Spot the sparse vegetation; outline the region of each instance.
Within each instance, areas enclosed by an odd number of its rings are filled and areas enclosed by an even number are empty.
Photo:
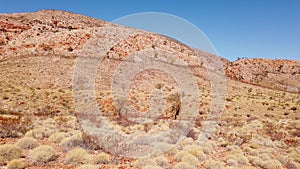
[[[192,155],[187,153],[187,154],[184,155],[181,160],[183,162],[185,162],[195,167],[198,167],[200,164],[199,159],[198,161],[198,157],[197,159],[196,157]]]
[[[57,133],[52,133],[54,134],[50,135],[49,140],[55,143],[60,143],[65,137],[66,139],[67,134],[64,132],[55,132]]]
[[[43,145],[38,147],[37,147],[30,151],[29,156],[29,158],[32,162],[37,163],[46,163],[55,160],[57,157],[55,149],[52,147],[47,145]]]
[[[25,167],[23,163],[20,159],[14,159],[10,161],[9,161],[7,165],[7,169],[24,169]]]
[[[98,169],[101,167],[94,165],[88,164],[85,164],[81,165],[75,169]]]
[[[21,158],[23,156],[22,151],[20,148],[14,145],[10,144],[3,144],[5,145],[0,145],[0,157],[2,157],[2,159],[0,160],[2,164],[7,162],[11,160]]]
[[[176,164],[173,168],[174,169],[196,169],[196,167],[189,164],[190,163],[184,162],[180,162]]]
[[[155,160],[157,164],[158,165],[163,168],[167,168],[169,166],[169,162],[167,158],[165,156],[161,155],[157,157],[156,156]]]
[[[62,139],[59,145],[64,149],[62,150],[68,150],[75,147],[79,147],[83,145],[84,141],[81,134],[78,134],[76,135]]]
[[[143,167],[148,165],[153,166],[157,166],[156,162],[153,160],[149,158],[140,158],[138,159],[133,162],[133,166],[138,169],[142,169]]]
[[[85,149],[80,148],[77,148],[73,149],[67,153],[66,158],[66,163],[69,164],[90,164],[94,163],[94,161],[93,157],[89,154],[88,153]]]
[[[97,35],[98,28],[104,27],[109,29],[110,23],[100,21],[61,11],[37,11],[33,14],[1,15],[0,24],[4,36],[0,41],[0,72],[3,78],[0,78],[0,168],[28,168],[75,168],[84,169],[107,168],[146,168],[156,169],[162,168],[187,169],[193,168],[232,169],[252,169],[256,168],[267,169],[275,169],[279,168],[296,169],[300,168],[300,121],[299,76],[300,68],[299,61],[273,60],[239,58],[239,61],[230,62],[226,60],[222,60],[226,76],[226,93],[223,111],[215,112],[210,108],[215,107],[214,99],[220,95],[211,88],[212,84],[210,75],[205,68],[218,71],[214,61],[217,57],[201,51],[196,51],[171,39],[151,33],[140,32],[122,27],[120,31],[101,29],[101,35]],[[180,143],[169,151],[158,156],[144,159],[130,159],[119,157],[115,154],[100,153],[103,147],[98,147],[93,141],[81,127],[80,118],[75,110],[76,102],[72,95],[72,81],[74,66],[78,65],[76,59],[94,35],[103,43],[117,41],[105,51],[107,59],[103,59],[95,77],[95,94],[97,103],[105,118],[112,122],[110,127],[114,127],[128,135],[141,134],[150,134],[183,127],[176,123],[184,114],[193,113],[197,114],[193,128]],[[114,102],[111,89],[113,76],[118,64],[124,61],[126,57],[142,52],[151,47],[156,50],[170,51],[173,55],[166,57],[164,61],[183,68],[176,59],[184,61],[192,73],[201,95],[198,100],[190,100],[189,104],[198,106],[200,111],[192,112],[184,112],[185,99],[190,97],[173,76],[168,77],[167,72],[151,71],[146,70],[136,75],[130,84],[129,101],[138,111],[145,112],[150,108],[149,102],[152,90],[160,89],[165,95],[166,104],[160,116],[153,123],[141,124],[131,124],[124,114],[120,114]],[[204,143],[198,139],[203,128],[209,121],[216,121],[217,126],[215,131]],[[153,57],[158,60],[164,59],[160,53],[156,52]],[[160,150],[169,145],[153,143]],[[135,36],[123,36],[126,31]],[[220,114],[220,119],[209,115]],[[174,141],[164,137],[162,141]],[[127,98],[120,100],[125,102]]]
[[[16,142],[16,146],[20,147],[22,149],[30,149],[34,148],[38,146],[38,143],[36,139],[29,137],[24,137],[20,139]]]
[[[147,165],[142,168],[143,169],[164,169],[161,167],[156,165],[156,166],[151,165]]]
[[[219,161],[211,160],[207,160],[209,161],[206,161],[204,165],[206,169],[220,169],[224,168],[221,162]]]
[[[111,158],[109,154],[102,152],[103,153],[99,153],[96,157],[96,162],[102,164],[106,164],[110,162],[111,160]]]

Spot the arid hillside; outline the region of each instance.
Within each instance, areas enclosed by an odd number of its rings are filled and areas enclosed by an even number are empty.
[[[228,65],[226,70],[227,76],[231,78],[236,80],[269,88],[277,90],[281,90],[296,93],[300,93],[300,61],[282,60],[276,60],[262,59],[258,58],[256,59],[243,59],[233,62]]]
[[[117,25],[104,21],[68,12],[51,10],[43,10],[31,13],[0,14],[0,168],[78,168],[83,169],[106,168],[152,168],[188,169],[199,168],[215,169],[228,168],[298,169],[300,164],[300,61],[257,59],[243,59],[232,62],[222,58],[190,47],[167,37],[153,33]],[[140,158],[141,154],[150,152],[151,156]]]

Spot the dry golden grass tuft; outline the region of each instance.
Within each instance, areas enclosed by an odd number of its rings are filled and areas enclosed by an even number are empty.
[[[176,164],[175,164],[173,168],[174,169],[196,169],[196,167],[189,164],[190,163],[184,162],[180,162]]]
[[[15,143],[17,144],[14,144],[22,149],[32,149],[38,146],[39,144],[37,140],[33,138],[29,137],[24,137],[20,139]]]
[[[75,169],[100,169],[100,167],[95,165],[88,164],[85,164],[81,165]]]
[[[206,161],[205,161],[204,165],[206,169],[220,169],[224,168],[224,167],[220,161],[212,160],[208,160]]]
[[[9,161],[14,159],[18,159],[22,157],[23,155],[22,150],[18,147],[14,145],[10,144],[3,144],[5,145],[0,145],[0,155],[1,159],[0,161],[3,161],[1,162],[0,163],[2,163],[3,164]]]
[[[153,160],[150,158],[140,158],[136,160],[132,163],[132,164],[134,168],[141,169],[145,166],[149,165],[152,166],[157,166],[157,163]]]
[[[53,147],[46,145],[42,145],[40,146],[35,148],[29,152],[29,159],[34,163],[46,163],[54,160],[58,157],[57,156],[55,149]]]
[[[14,159],[10,161],[9,161],[7,165],[7,169],[24,169],[25,167],[23,162],[19,159]]]
[[[96,163],[101,164],[106,164],[110,162],[111,160],[111,156],[109,154],[102,152],[98,154],[97,153],[96,159]]]
[[[80,148],[75,148],[73,149],[67,153],[65,161],[68,164],[93,164],[95,162],[93,157],[84,149]]]

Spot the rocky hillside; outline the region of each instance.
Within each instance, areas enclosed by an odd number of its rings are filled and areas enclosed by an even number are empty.
[[[69,169],[120,168],[166,168],[175,169],[188,168],[225,169],[240,168],[272,168],[297,169],[300,165],[300,128],[299,61],[256,59],[243,59],[233,62],[205,52],[192,48],[170,38],[153,33],[126,27],[64,11],[44,10],[31,13],[7,14],[0,14],[0,168],[64,168]],[[155,68],[147,69],[147,65],[141,66],[142,61],[149,59],[156,62]],[[121,93],[126,90],[129,94],[124,98],[115,98],[113,90]],[[139,158],[140,153],[153,152],[157,154],[144,158]],[[171,129],[178,131],[152,137]],[[148,121],[142,121],[144,116],[156,117]],[[153,97],[153,90],[158,95],[163,97]],[[153,105],[161,109],[150,109]],[[93,114],[97,109],[101,114]],[[180,123],[187,119],[189,123]],[[200,98],[193,98],[197,93]],[[94,73],[96,77],[89,78]],[[90,90],[92,85],[96,90]],[[91,104],[89,99],[95,99]],[[182,140],[176,145],[178,139]]]
[[[300,93],[300,61],[280,60],[258,59],[243,59],[236,61],[232,62],[227,66],[226,71],[227,76],[233,79],[240,81],[273,89],[281,90],[296,93]]]
[[[54,55],[68,57],[77,57],[86,41],[91,38],[98,28],[109,23],[102,21],[76,14],[67,12],[59,11],[44,10],[28,14],[29,13],[19,14],[4,14],[0,15],[0,28],[1,32],[0,37],[0,56],[1,60],[11,57],[14,57],[30,55]],[[224,60],[226,64],[226,75],[232,79],[265,87],[275,89],[292,92],[299,93],[300,63],[299,61],[278,60],[260,59],[242,59],[237,61],[231,62]]]

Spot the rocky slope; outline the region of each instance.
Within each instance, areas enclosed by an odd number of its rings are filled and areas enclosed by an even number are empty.
[[[27,168],[100,168],[240,168],[298,168],[300,160],[299,116],[300,104],[299,87],[300,61],[256,59],[246,59],[230,62],[217,56],[191,48],[170,38],[152,33],[112,24],[107,22],[68,12],[48,10],[44,10],[32,13],[8,14],[0,14],[0,138],[0,166],[4,168],[19,162],[11,161],[16,158]],[[86,132],[80,121],[81,115],[76,106],[80,103],[85,103],[90,95],[95,96],[97,105],[104,118],[108,119],[112,128],[120,133],[131,136],[153,134],[177,126],[173,122],[181,118],[186,106],[196,105],[200,109],[195,114],[191,128],[180,144],[156,157],[141,159],[130,157],[124,157],[113,150],[120,140],[99,143],[93,134]],[[133,105],[136,110],[146,112],[150,109],[153,90],[164,92],[166,103],[159,116],[152,123],[138,124],[129,120],[123,114],[126,109],[117,105],[116,101]],[[164,66],[138,73],[131,81],[127,100],[115,100],[111,87],[129,79],[115,78],[120,73],[136,69],[142,56],[152,56]],[[188,76],[179,76],[176,80],[162,69],[170,65],[177,69],[173,75],[179,74],[188,67],[199,90],[200,99],[182,103],[182,92],[186,89],[177,81],[184,82]],[[77,68],[81,66],[81,58],[87,58],[91,68],[98,65],[95,77],[95,93],[86,92],[74,99],[74,77],[79,76],[78,84],[84,84],[90,75],[80,76],[80,73],[90,73],[83,70],[76,73]],[[199,140],[201,133],[207,124],[216,125],[208,141],[204,143]],[[49,157],[32,150],[39,145],[48,145]],[[226,94],[224,105],[218,99],[225,94]],[[16,146],[7,152],[7,144]],[[167,144],[158,144],[153,144],[161,149]],[[97,122],[96,116],[91,116],[90,121]],[[34,138],[29,143],[25,142],[26,138]],[[172,141],[162,138],[165,142],[171,143]],[[213,109],[216,107],[224,107],[224,109]],[[154,102],[158,105],[162,100]],[[69,151],[77,147],[83,148]],[[84,108],[91,108],[92,104]],[[102,55],[101,62],[97,65]],[[20,154],[18,148],[22,149]]]
[[[281,60],[257,59],[242,59],[231,63],[227,66],[226,70],[227,76],[236,80],[257,85],[264,87],[291,92],[298,93],[300,92],[300,61]]]

